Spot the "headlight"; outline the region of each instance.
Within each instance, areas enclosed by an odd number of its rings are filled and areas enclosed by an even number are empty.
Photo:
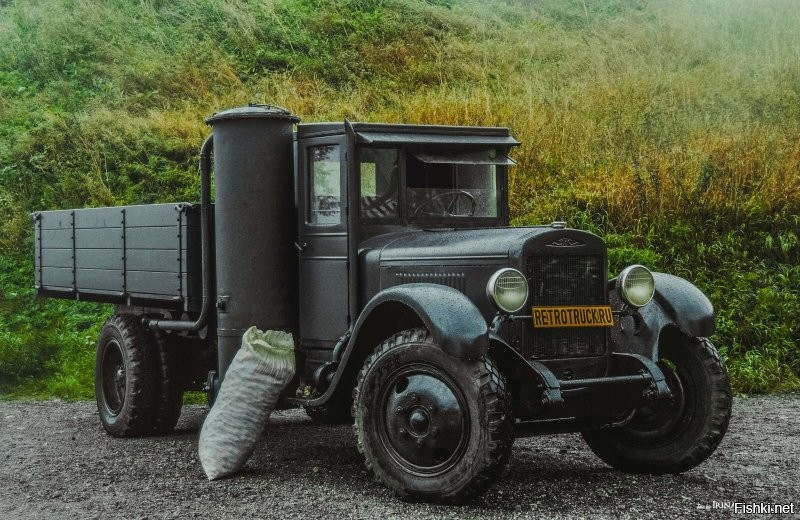
[[[493,305],[503,312],[510,313],[516,312],[520,310],[526,302],[528,295],[528,286],[527,281],[523,275],[517,270],[510,268],[503,268],[494,273],[487,284],[487,296]]]
[[[653,275],[646,267],[639,265],[631,265],[623,270],[620,274],[618,280],[618,285],[622,299],[627,303],[633,307],[639,308],[649,303],[654,294],[655,286]]]

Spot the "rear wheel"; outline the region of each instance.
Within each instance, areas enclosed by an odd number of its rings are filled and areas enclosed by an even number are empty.
[[[179,350],[182,346],[176,337],[165,337],[164,335],[151,333],[153,337],[155,370],[157,390],[154,399],[153,419],[152,432],[156,434],[163,434],[171,432],[177,423],[182,411],[184,383],[180,363]]]
[[[104,428],[111,435],[121,437],[140,435],[150,432],[153,426],[153,406],[157,389],[157,378],[154,372],[156,347],[154,339],[141,323],[139,317],[132,315],[114,315],[106,321],[101,331],[96,354],[95,379],[95,392],[99,415]]]
[[[140,315],[120,314],[108,318],[101,331],[96,354],[95,379],[95,392],[99,415],[104,428],[109,434],[119,437],[167,433],[173,429],[179,418],[183,402],[183,382],[176,344],[166,342],[163,335],[148,330],[142,323]]]
[[[400,498],[458,503],[469,500],[488,489],[498,477],[509,459],[513,440],[513,418],[504,380],[489,357],[476,360],[458,360],[443,352],[425,329],[408,329],[384,341],[368,359],[362,369],[354,395],[353,412],[359,451],[364,455],[368,469]]]
[[[592,451],[612,467],[628,472],[657,474],[664,473],[678,473],[693,468],[710,456],[720,443],[727,429],[731,412],[731,390],[727,374],[714,346],[706,338],[675,337],[661,347],[659,364],[673,395],[669,403],[644,406],[636,411],[632,420],[623,427],[605,430],[583,432],[583,436]]]

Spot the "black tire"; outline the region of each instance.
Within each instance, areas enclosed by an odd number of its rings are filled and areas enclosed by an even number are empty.
[[[443,352],[425,329],[417,328],[400,332],[383,342],[366,361],[360,373],[354,394],[353,411],[358,447],[373,475],[402,499],[455,503],[463,503],[486,491],[495,481],[509,460],[513,441],[513,418],[504,380],[489,357],[471,361],[458,360]]]
[[[153,337],[141,323],[141,318],[133,315],[114,315],[106,321],[101,331],[96,352],[95,379],[95,393],[100,419],[105,430],[110,434],[117,437],[128,437],[150,433],[154,423],[153,406],[157,390],[157,377],[155,373],[155,355],[157,348]]]
[[[155,366],[156,382],[157,390],[154,397],[152,433],[160,435],[172,432],[182,412],[184,383],[181,369],[178,349],[181,347],[177,338],[165,336],[161,334],[152,334],[155,348],[153,359]]]
[[[720,443],[726,432],[730,418],[732,401],[729,379],[717,351],[711,342],[704,338],[676,337],[661,346],[659,365],[664,372],[673,395],[672,402],[653,407],[645,406],[638,409],[629,423],[619,428],[584,432],[583,437],[594,453],[612,467],[626,472],[650,474],[679,473],[695,467],[709,457]]]

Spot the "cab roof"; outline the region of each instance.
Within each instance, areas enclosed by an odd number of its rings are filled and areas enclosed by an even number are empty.
[[[297,138],[301,139],[345,134],[345,124],[350,124],[357,137],[358,143],[370,145],[399,145],[403,144],[422,145],[474,145],[507,147],[518,146],[519,142],[511,136],[508,128],[500,127],[481,127],[430,125],[420,125],[368,123],[330,122],[306,123],[297,125]]]

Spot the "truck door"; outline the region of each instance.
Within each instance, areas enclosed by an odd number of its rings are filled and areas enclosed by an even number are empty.
[[[331,349],[349,327],[348,308],[349,304],[348,293],[347,172],[347,141],[343,134],[325,137],[304,139],[298,142],[299,187],[300,212],[298,248],[299,252],[300,310],[300,338],[307,360],[313,364],[329,360]]]

